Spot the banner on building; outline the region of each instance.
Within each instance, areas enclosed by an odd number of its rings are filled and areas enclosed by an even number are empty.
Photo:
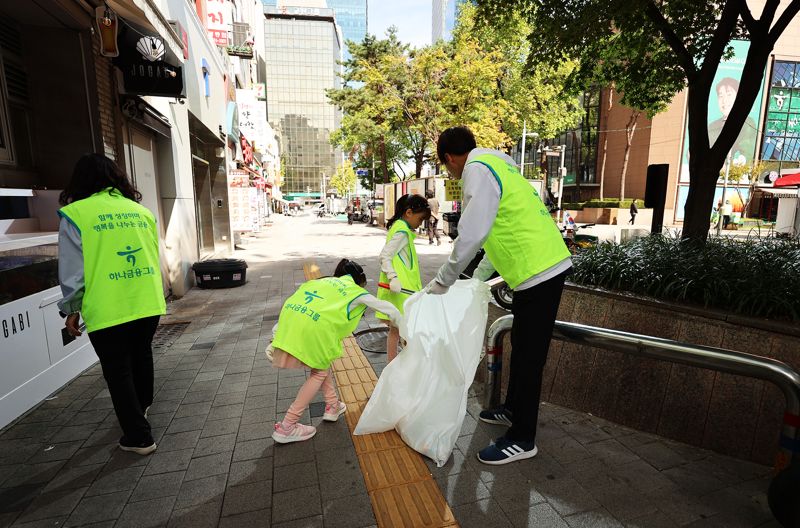
[[[206,17],[207,15],[206,25],[209,36],[216,46],[227,46],[229,42],[228,37],[228,31],[232,24],[231,11],[228,0],[206,0]]]
[[[239,114],[239,127],[242,134],[252,142],[255,149],[261,152],[265,152],[266,147],[268,140],[267,135],[268,123],[267,118],[266,105],[263,101],[259,101],[255,90],[236,89],[236,97]]]
[[[708,111],[708,130],[710,145],[714,144],[721,131],[736,98],[750,43],[746,41],[735,40],[731,42],[734,52],[733,56],[719,64],[709,96]],[[763,92],[763,87],[759,92],[739,135],[732,148],[732,163],[739,165],[751,165],[755,157],[755,150],[759,130],[758,121]],[[685,136],[680,173],[680,183],[689,183],[689,151],[688,118]],[[681,214],[684,209],[680,206]]]
[[[251,231],[253,223],[251,216],[249,175],[246,171],[238,170],[228,170],[229,196],[229,205],[231,228],[234,231]]]
[[[255,85],[256,99],[260,101],[265,101],[266,99],[266,84],[264,83],[257,83]]]

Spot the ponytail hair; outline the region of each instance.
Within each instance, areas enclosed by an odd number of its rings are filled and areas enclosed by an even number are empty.
[[[400,197],[396,202],[394,215],[389,220],[387,223],[387,228],[390,228],[398,220],[402,218],[407,210],[410,210],[415,213],[426,211],[430,214],[430,206],[426,198],[417,194],[411,195],[407,194]]]
[[[347,275],[351,276],[356,284],[363,287],[367,282],[366,276],[361,266],[357,263],[343,258],[338,264],[334,272],[334,277],[341,277]]]

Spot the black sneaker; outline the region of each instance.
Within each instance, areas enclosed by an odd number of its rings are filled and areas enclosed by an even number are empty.
[[[151,438],[140,443],[136,443],[130,442],[124,435],[119,442],[119,447],[122,451],[131,452],[144,456],[150,454],[156,450],[157,446],[153,439]]]
[[[486,464],[493,465],[501,465],[516,461],[534,457],[539,452],[534,442],[523,442],[510,440],[502,436],[491,445],[481,450],[477,455],[479,461]]]
[[[511,416],[512,417],[511,411],[502,406],[497,407],[497,408],[481,411],[479,415],[479,419],[484,422],[490,424],[512,426]]]

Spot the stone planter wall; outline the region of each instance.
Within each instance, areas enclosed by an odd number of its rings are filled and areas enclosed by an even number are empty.
[[[771,465],[776,454],[785,401],[779,389],[767,382],[654,360],[640,358],[596,348],[580,346],[553,340],[545,371],[542,399],[552,403],[588,412],[628,426],[729,455]],[[800,326],[768,322],[569,285],[564,292],[558,318],[563,320],[716,347],[775,358],[800,371]],[[510,355],[506,352],[504,359],[503,392],[506,385]],[[503,351],[511,350],[507,339]]]

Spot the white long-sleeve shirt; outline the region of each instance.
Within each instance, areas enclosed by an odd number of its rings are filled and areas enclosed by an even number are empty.
[[[410,262],[411,257],[408,245],[409,238],[404,232],[396,232],[392,238],[386,243],[379,256],[381,271],[386,274],[388,281],[390,281],[398,276],[393,267],[392,260],[398,253],[405,262]]]
[[[501,158],[508,163],[516,165],[514,160],[502,152],[490,149],[473,149],[468,155],[462,176],[462,212],[458,224],[458,236],[454,242],[454,247],[448,260],[439,270],[435,280],[445,286],[450,286],[456,281],[482,247],[488,237],[498,213],[501,195],[500,186],[491,171],[483,164],[470,162],[480,155],[491,154]],[[518,286],[515,291],[525,290],[567,271],[572,265],[571,260],[568,256],[562,261],[547,269],[529,278]],[[494,268],[488,257],[484,257],[474,274],[478,277],[489,277]]]
[[[58,303],[59,310],[64,313],[69,314],[81,311],[83,295],[85,290],[84,263],[82,248],[82,241],[80,233],[74,225],[62,217],[59,226],[59,258],[58,262],[59,280],[63,297]]]

